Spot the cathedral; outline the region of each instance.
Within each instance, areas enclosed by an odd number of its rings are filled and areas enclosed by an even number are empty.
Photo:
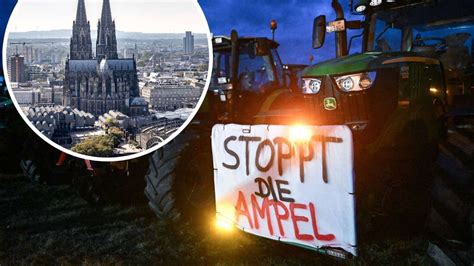
[[[138,80],[135,58],[118,59],[115,22],[112,18],[112,14],[109,0],[103,0],[101,17],[98,23],[95,57],[92,50],[90,23],[87,19],[85,4],[84,0],[78,0],[76,19],[73,23],[73,28],[70,46],[70,54],[66,64],[63,100],[63,105],[78,109],[99,116],[113,109],[132,116],[142,115],[148,112],[148,105],[143,99],[139,97]]]

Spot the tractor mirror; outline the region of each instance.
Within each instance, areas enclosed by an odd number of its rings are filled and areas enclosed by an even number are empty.
[[[256,43],[256,55],[259,56],[265,56],[269,54],[271,48],[269,43],[267,42],[269,41],[259,39]]]
[[[253,59],[257,56],[258,50],[258,45],[256,43],[252,43],[252,44],[247,45],[247,52],[250,58]]]
[[[317,49],[322,47],[324,43],[325,39],[326,31],[326,15],[322,15],[315,18],[313,26],[313,34],[312,43],[313,49]]]

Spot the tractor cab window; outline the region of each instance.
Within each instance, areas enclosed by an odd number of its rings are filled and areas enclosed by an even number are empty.
[[[377,20],[375,29],[374,50],[380,52],[397,51],[401,51],[402,36],[402,32],[400,29],[394,28],[388,23],[381,20]]]
[[[248,53],[241,53],[239,61],[239,67],[238,76],[241,87],[242,90],[247,91],[258,93],[263,92],[265,88],[272,85],[277,80],[274,73],[272,61],[270,55],[258,56],[260,55],[252,55]]]
[[[230,51],[220,51],[214,53],[214,58],[212,76],[211,82],[212,86],[217,86],[229,83],[230,81],[231,76],[231,72],[230,61],[231,55]]]
[[[264,93],[276,85],[283,86],[283,66],[277,52],[272,49],[268,54],[258,55],[249,52],[249,49],[240,49],[239,64],[237,76],[240,87],[243,91],[258,93]],[[215,88],[216,87],[228,84],[231,82],[232,75],[231,62],[231,50],[214,51],[213,73],[212,71],[211,87]]]
[[[443,63],[444,67],[448,69],[464,72],[472,67],[474,56],[472,53],[473,49],[472,45],[474,42],[474,26],[469,27],[465,26],[460,27],[455,27],[433,30],[419,31],[415,29],[414,32],[413,51],[425,54],[426,55],[440,59]]]
[[[284,76],[283,65],[279,56],[278,52],[274,49],[272,49],[271,52],[271,54],[273,58],[274,64],[276,71],[277,76],[279,85],[285,85],[284,83],[283,74]]]

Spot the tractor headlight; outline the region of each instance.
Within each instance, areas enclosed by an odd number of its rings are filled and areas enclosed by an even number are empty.
[[[320,91],[321,87],[321,80],[312,78],[303,78],[303,85],[302,90],[303,94],[316,94]]]
[[[347,92],[352,90],[354,87],[354,82],[353,77],[346,77],[339,79],[337,82],[340,88],[345,91]]]
[[[370,88],[375,80],[376,76],[376,72],[369,72],[367,73],[360,73],[349,75],[342,76],[338,77],[335,78],[337,84],[340,89],[345,92],[353,92],[366,90]]]

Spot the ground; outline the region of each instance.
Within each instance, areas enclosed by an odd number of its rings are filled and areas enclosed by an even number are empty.
[[[95,264],[216,264],[220,265],[249,264],[297,265],[322,263],[327,264],[387,264],[404,262],[402,264],[430,264],[426,253],[428,242],[419,238],[411,239],[394,239],[376,243],[368,243],[361,248],[361,257],[356,261],[344,262],[307,250],[268,240],[262,239],[240,232],[222,232],[211,229],[201,234],[189,225],[181,225],[176,228],[170,228],[158,223],[144,202],[131,206],[112,205],[99,209],[92,208],[76,194],[70,186],[49,186],[32,184],[20,175],[1,175],[0,180],[0,255],[0,265],[7,264]]]
[[[133,205],[110,205],[100,209],[92,208],[78,196],[70,185],[46,186],[32,183],[21,175],[0,175],[0,265],[33,264],[82,264],[86,265],[109,264],[146,264],[251,265],[258,264],[285,265],[330,264],[369,265],[394,264],[431,265],[433,261],[443,265],[448,263],[474,265],[474,249],[472,245],[456,249],[456,242],[452,237],[453,230],[464,224],[474,228],[474,109],[468,118],[456,118],[449,126],[447,140],[441,144],[432,192],[434,202],[429,227],[437,233],[440,241],[429,242],[428,237],[418,236],[390,239],[374,240],[370,243],[359,241],[360,255],[356,260],[342,261],[303,249],[249,235],[239,231],[227,232],[216,231],[211,225],[203,232],[187,224],[177,224],[171,227],[160,224],[149,209],[144,198]],[[472,230],[466,230],[461,233],[471,239]]]

